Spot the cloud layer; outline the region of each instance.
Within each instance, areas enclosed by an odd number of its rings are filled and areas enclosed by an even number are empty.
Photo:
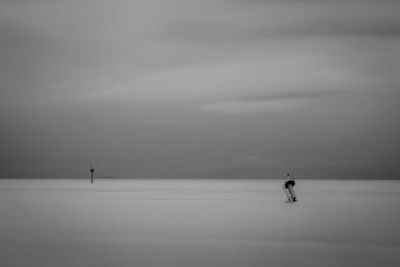
[[[212,0],[200,1],[127,1],[61,1],[1,1],[0,6],[0,114],[2,148],[0,159],[4,168],[3,176],[52,176],[60,166],[72,165],[58,176],[86,176],[87,161],[99,162],[105,175],[144,177],[274,177],[291,169],[302,176],[324,177],[374,177],[377,173],[383,177],[391,177],[395,167],[399,128],[395,122],[400,112],[396,100],[399,96],[400,38],[400,4],[396,1],[331,1],[327,0],[279,1]]]

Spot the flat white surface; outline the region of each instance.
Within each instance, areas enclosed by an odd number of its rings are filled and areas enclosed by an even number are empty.
[[[299,199],[297,203],[288,203],[280,180],[127,180],[95,180],[95,184],[90,184],[90,179],[27,180],[0,180],[0,266],[31,266],[263,266],[396,266],[400,261],[400,181],[325,181],[297,180],[294,188]]]

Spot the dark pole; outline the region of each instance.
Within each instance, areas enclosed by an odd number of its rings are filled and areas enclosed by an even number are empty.
[[[91,174],[91,183],[93,183],[94,175],[94,169],[92,166],[90,170]]]

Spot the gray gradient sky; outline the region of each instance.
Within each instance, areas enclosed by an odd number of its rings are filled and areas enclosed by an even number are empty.
[[[89,164],[93,160],[97,176],[135,177],[266,178],[283,176],[287,170],[299,178],[399,178],[397,166],[400,143],[399,105],[400,93],[400,1],[336,0],[267,1],[233,0],[150,0],[116,0],[112,1],[90,0],[0,0],[0,155],[1,177],[83,177],[88,175]]]

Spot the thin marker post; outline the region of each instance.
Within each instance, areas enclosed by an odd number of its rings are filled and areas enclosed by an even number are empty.
[[[91,176],[91,182],[93,185],[94,175],[94,169],[91,164],[90,168]]]

